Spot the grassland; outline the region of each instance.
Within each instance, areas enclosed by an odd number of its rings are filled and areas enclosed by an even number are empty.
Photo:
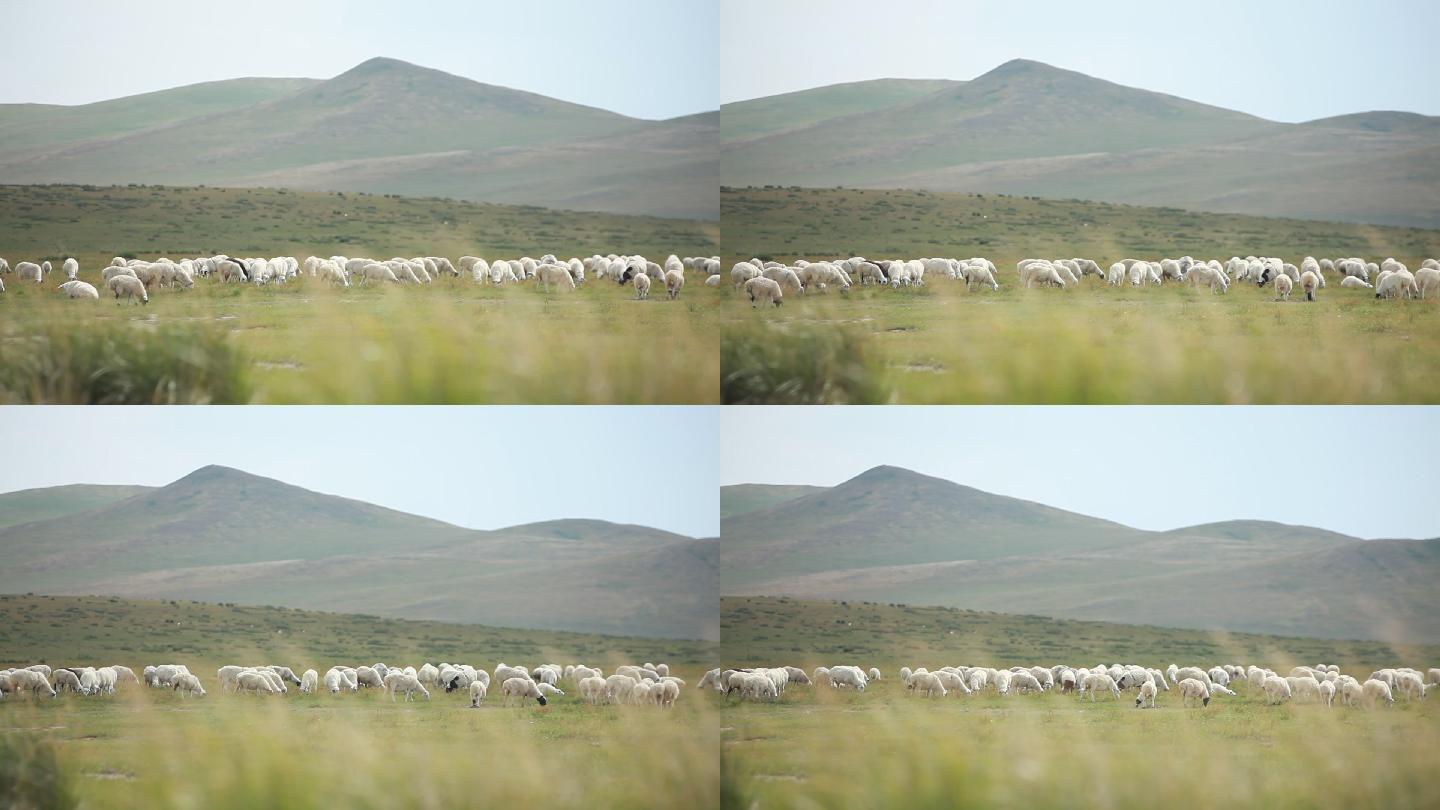
[[[0,596],[0,648],[5,662],[100,663],[182,662],[201,675],[210,694],[198,700],[131,685],[112,698],[64,696],[54,701],[5,700],[0,706],[0,799],[14,807],[20,791],[53,775],[59,793],[88,807],[414,807],[492,806],[509,801],[648,807],[715,807],[720,787],[713,705],[690,688],[670,712],[644,707],[589,707],[568,694],[546,706],[505,707],[496,693],[477,711],[461,695],[437,693],[430,702],[392,703],[376,693],[305,696],[294,693],[271,699],[219,695],[214,688],[213,668],[228,662],[284,661],[298,670],[343,662],[464,660],[492,668],[496,662],[592,661],[608,668],[621,661],[665,659],[691,684],[714,656],[714,645],[390,620],[373,617],[181,602]]]
[[[1166,804],[1191,807],[1433,807],[1440,798],[1440,779],[1433,770],[1433,748],[1440,743],[1440,712],[1432,700],[1373,710],[1304,704],[1268,706],[1244,686],[1201,709],[1182,708],[1177,692],[1161,692],[1157,709],[1136,710],[1133,695],[1092,703],[1061,694],[997,696],[993,693],[934,701],[910,697],[894,674],[901,665],[1094,663],[1117,660],[1155,665],[1255,660],[1275,668],[1297,662],[1333,662],[1361,677],[1380,663],[1420,666],[1440,659],[1440,648],[1394,648],[1375,644],[1221,634],[865,603],[813,603],[779,599],[724,599],[722,603],[723,657],[728,665],[851,663],[880,667],[887,677],[860,694],[791,687],[777,704],[726,704],[720,713],[722,762],[727,807],[1150,807]]]
[[[1105,266],[1123,257],[1277,255],[1296,262],[1304,255],[1394,257],[1415,268],[1422,257],[1440,255],[1440,231],[1263,218],[1061,200],[923,192],[766,188],[722,190],[723,266],[752,257],[782,261],[861,255],[872,257],[987,256],[1000,268],[1000,291],[969,291],[945,278],[902,290],[863,288],[847,295],[787,296],[783,308],[752,312],[747,299],[735,295],[724,314],[721,397],[727,403],[773,402],[1028,403],[1423,403],[1440,399],[1440,378],[1432,358],[1440,348],[1440,304],[1435,301],[1378,301],[1365,290],[1344,290],[1332,282],[1315,303],[1273,301],[1273,290],[1236,283],[1224,297],[1180,285],[1110,288],[1092,277],[1075,290],[1024,290],[1016,282],[1013,262],[1026,257],[1090,257]]]
[[[335,289],[312,280],[262,288],[201,281],[190,291],[155,290],[148,308],[63,299],[50,282],[40,287],[21,285],[12,274],[0,302],[6,314],[0,325],[0,401],[23,402],[488,403],[708,403],[718,398],[718,294],[695,279],[679,301],[634,302],[630,289],[593,282],[570,294],[546,293],[527,285],[498,288],[453,278],[422,287]],[[714,253],[718,244],[718,224],[373,195],[200,188],[25,186],[5,188],[0,197],[0,254],[11,261],[79,259],[82,278],[98,285],[100,270],[115,255],[146,257],[210,255],[422,255],[512,257],[529,254],[583,255],[620,251],[656,256]],[[170,354],[126,349],[144,333],[178,349]],[[105,386],[102,371],[122,382]]]

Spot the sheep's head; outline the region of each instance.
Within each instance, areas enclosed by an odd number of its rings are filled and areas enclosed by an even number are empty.
[[[539,705],[543,706],[547,705],[547,700],[545,696],[541,695],[536,698]]]

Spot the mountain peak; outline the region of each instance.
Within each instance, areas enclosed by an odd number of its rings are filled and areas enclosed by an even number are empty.
[[[1072,73],[1039,61],[1021,58],[1016,58],[1003,63],[978,77],[977,81],[985,79],[1007,79],[1021,77],[1054,76]]]
[[[215,464],[210,464],[199,468],[171,483],[176,484],[183,482],[194,483],[208,483],[230,479],[257,479],[261,477],[236,468]]]

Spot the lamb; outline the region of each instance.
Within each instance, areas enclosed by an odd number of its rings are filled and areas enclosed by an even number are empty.
[[[671,301],[677,299],[684,285],[685,281],[683,273],[679,270],[670,270],[665,273],[664,280],[668,296]]]
[[[565,693],[556,686],[550,683],[542,681],[534,683],[537,689],[542,695],[547,697],[564,696]]]
[[[1332,707],[1336,689],[1334,683],[1328,680],[1319,684],[1319,694],[1321,699],[1325,704],[1327,708]]]
[[[533,698],[542,706],[547,705],[547,698],[540,691],[534,681],[527,678],[513,677],[502,682],[502,694],[508,703],[510,698]]]
[[[479,680],[474,680],[469,687],[470,707],[475,708],[479,708],[482,700],[486,697],[487,689],[487,685]]]
[[[868,680],[879,681],[882,679],[881,672],[877,667],[871,667],[868,673]]]
[[[1346,288],[1359,289],[1372,288],[1374,286],[1359,276],[1345,276],[1341,281],[1341,287]]]
[[[1300,274],[1300,286],[1305,293],[1306,301],[1315,301],[1315,290],[1323,285],[1321,278],[1317,272],[1309,271]]]
[[[397,694],[403,692],[406,696],[406,702],[412,702],[415,693],[423,695],[427,701],[431,699],[430,693],[417,677],[396,671],[390,671],[383,681],[385,691],[395,703]]]
[[[186,673],[182,673],[173,680],[172,689],[180,693],[184,697],[188,695],[203,697],[206,693],[201,683],[197,677],[192,674]]]
[[[1158,690],[1153,681],[1147,681],[1141,685],[1135,704],[1137,708],[1143,708],[1144,703],[1148,698],[1151,708],[1155,708],[1155,700]]]
[[[637,300],[646,300],[651,286],[650,276],[643,274],[638,274],[634,276],[634,284]]]
[[[1186,678],[1180,681],[1179,685],[1182,696],[1182,705],[1188,705],[1193,698],[1201,701],[1202,706],[1207,706],[1210,700],[1209,687],[1198,679]]]
[[[748,294],[752,304],[752,309],[763,303],[772,304],[777,307],[783,305],[783,293],[778,282],[764,277],[756,277],[744,282],[744,291]]]
[[[303,694],[313,694],[316,688],[318,681],[318,673],[312,669],[307,669],[302,675],[300,680],[299,691]]]

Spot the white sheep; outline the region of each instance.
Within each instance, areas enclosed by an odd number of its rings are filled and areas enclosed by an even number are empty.
[[[144,284],[136,276],[118,275],[109,279],[106,283],[107,288],[113,293],[118,304],[122,297],[137,299],[139,304],[148,304],[148,295]]]
[[[752,309],[763,303],[772,304],[777,307],[783,305],[783,292],[779,283],[772,279],[761,277],[757,277],[744,282],[744,290],[752,302]]]
[[[1319,684],[1319,692],[1321,700],[1323,701],[1327,708],[1332,707],[1336,690],[1335,683],[1328,680]]]
[[[1276,704],[1288,701],[1292,696],[1292,688],[1286,679],[1273,675],[1264,677],[1263,687],[1267,700],[1267,704]]]
[[[412,701],[414,694],[418,692],[424,696],[427,701],[431,699],[430,693],[417,677],[406,674],[402,672],[390,671],[384,679],[383,684],[385,691],[395,703],[397,694],[403,692],[406,696],[406,702]]]
[[[1096,700],[1095,696],[1098,691],[1103,690],[1110,692],[1115,700],[1119,699],[1120,691],[1114,680],[1109,674],[1102,672],[1093,672],[1084,676],[1081,682],[1079,694],[1082,698],[1088,692],[1092,702]]]
[[[299,687],[299,691],[303,694],[313,694],[318,684],[318,673],[313,669],[307,669],[301,676]]]
[[[475,708],[480,707],[480,703],[486,696],[487,692],[487,688],[486,684],[478,680],[470,684],[468,690],[470,701],[470,707]]]
[[[182,673],[172,680],[172,689],[183,696],[190,695],[204,697],[206,693],[199,679],[192,674],[186,673]]]
[[[1363,289],[1373,288],[1373,285],[1368,282],[1364,279],[1358,276],[1347,276],[1342,279],[1340,283],[1342,288]]]
[[[1362,686],[1362,693],[1365,703],[1372,707],[1382,700],[1388,705],[1394,705],[1391,688],[1385,681],[1372,678],[1365,681]]]
[[[1137,708],[1143,708],[1144,703],[1148,698],[1151,708],[1156,708],[1155,701],[1158,690],[1153,681],[1147,681],[1141,685],[1135,704]]]
[[[1433,267],[1423,267],[1412,274],[1422,299],[1426,298],[1430,290],[1440,291],[1440,269]]]
[[[534,681],[527,678],[513,677],[502,681],[502,694],[508,703],[510,698],[533,698],[542,706],[547,705],[547,698],[542,694]]]
[[[637,300],[643,300],[647,299],[651,285],[650,277],[645,274],[636,274],[633,279]]]
[[[1179,686],[1182,697],[1182,705],[1189,705],[1191,700],[1200,700],[1202,706],[1208,706],[1210,699],[1210,687],[1196,678],[1186,678],[1180,681]]]
[[[666,271],[664,278],[667,294],[671,300],[677,299],[685,282],[684,273],[677,269]]]
[[[46,260],[41,266],[29,261],[23,261],[15,264],[15,271],[18,279],[22,281],[32,281],[38,283],[42,282],[45,275],[49,273],[51,269],[50,263]]]
[[[1288,276],[1281,274],[1274,277],[1274,284],[1276,295],[1275,300],[1279,300],[1288,301],[1288,296],[1292,289],[1292,282]]]
[[[1315,301],[1315,291],[1322,286],[1322,280],[1318,272],[1306,271],[1300,274],[1299,284],[1304,292],[1307,301]]]

